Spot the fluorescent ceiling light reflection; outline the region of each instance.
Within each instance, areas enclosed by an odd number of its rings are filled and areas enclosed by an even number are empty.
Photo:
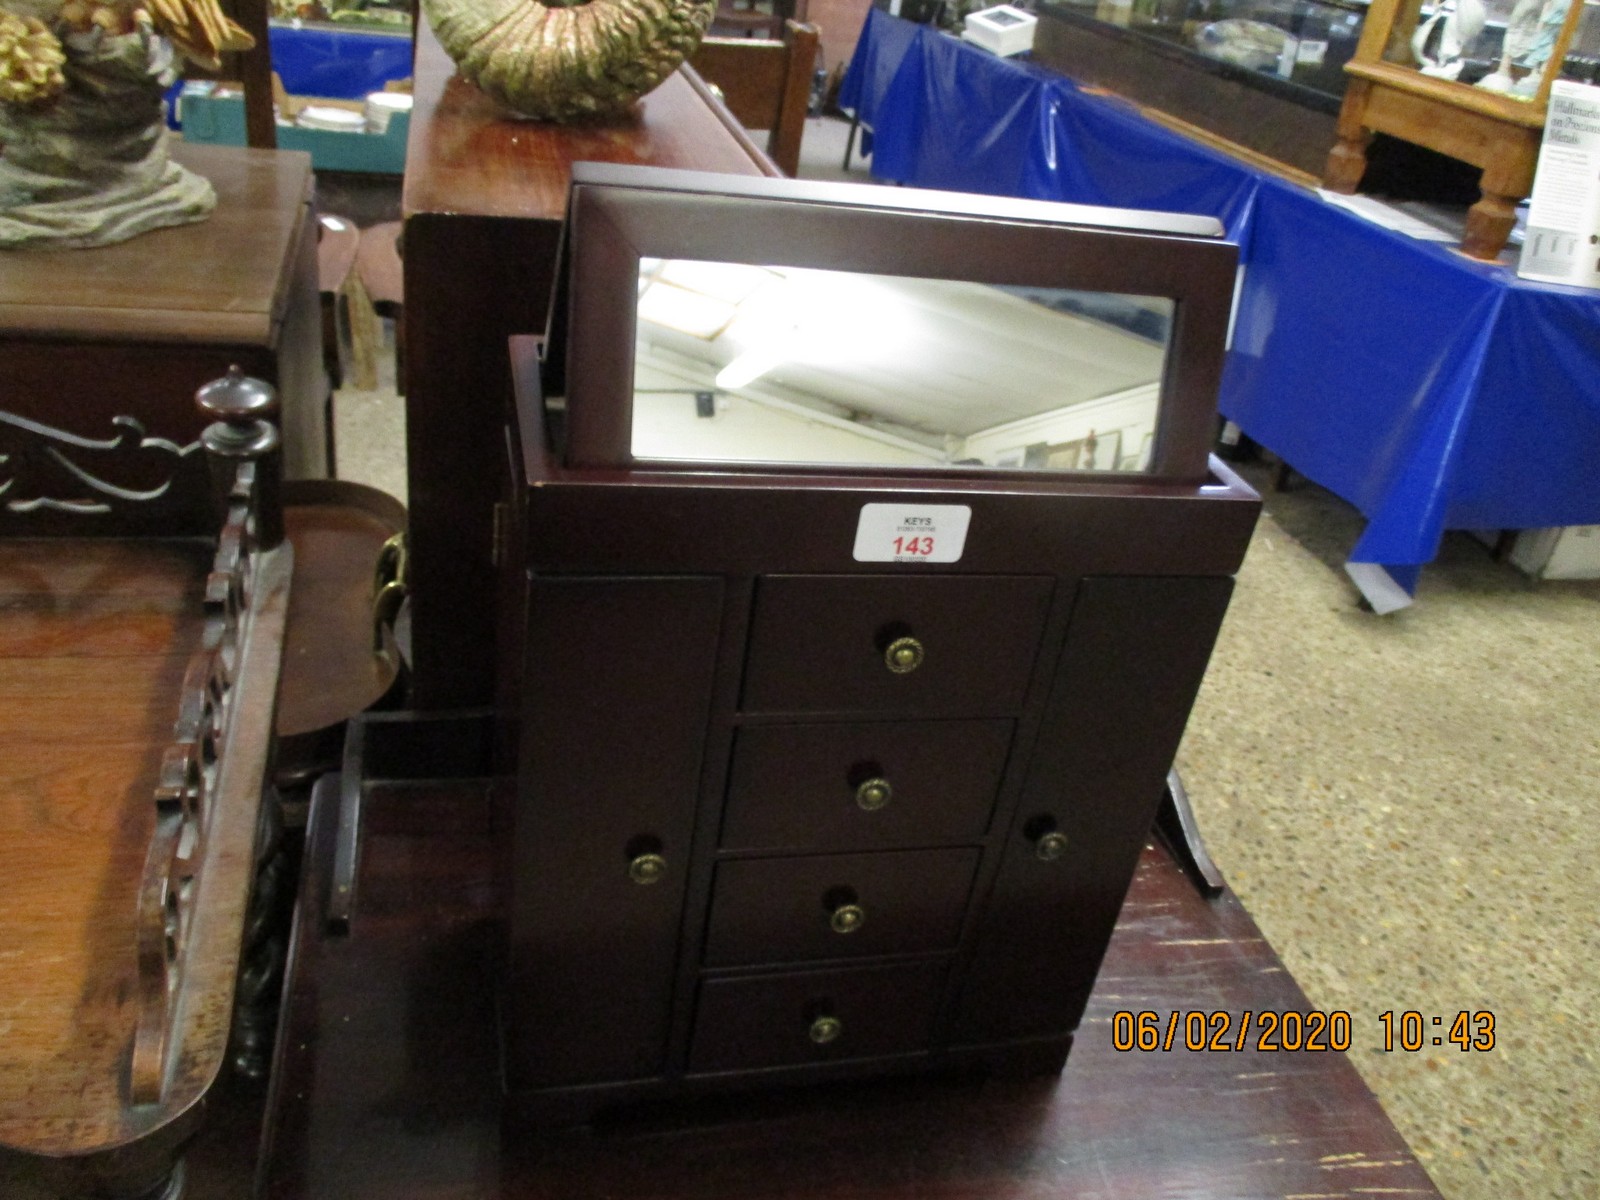
[[[739,355],[719,371],[715,378],[715,384],[718,388],[733,390],[743,387],[770,371],[783,361],[784,355],[775,347],[768,346],[754,348]]]

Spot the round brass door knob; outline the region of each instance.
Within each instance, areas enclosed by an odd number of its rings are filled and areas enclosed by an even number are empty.
[[[667,860],[661,855],[653,853],[644,853],[631,859],[628,866],[628,873],[631,880],[638,884],[645,885],[657,883],[664,877],[667,869]]]
[[[1053,831],[1044,834],[1038,838],[1035,844],[1035,853],[1037,858],[1043,861],[1055,861],[1064,855],[1068,847],[1068,840],[1065,834],[1058,831]]]
[[[825,1045],[836,1040],[842,1034],[842,1022],[833,1016],[819,1016],[812,1021],[808,1032],[811,1041],[818,1045]]]
[[[888,780],[880,777],[875,777],[862,782],[856,790],[855,796],[858,806],[865,811],[872,812],[884,808],[891,800],[893,793],[892,787]]]
[[[830,926],[836,933],[845,934],[853,932],[860,928],[865,920],[864,908],[857,904],[847,903],[836,907],[830,915]]]
[[[886,665],[891,672],[898,674],[905,674],[915,670],[922,664],[925,654],[924,646],[914,637],[901,637],[892,642],[887,648],[884,655]]]

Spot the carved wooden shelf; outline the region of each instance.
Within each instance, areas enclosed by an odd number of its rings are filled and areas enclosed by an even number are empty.
[[[85,437],[0,413],[0,816],[9,832],[0,846],[0,937],[7,950],[0,982],[0,1193],[10,1196],[29,1179],[67,1197],[177,1197],[182,1191],[181,1156],[225,1061],[252,887],[292,560],[275,510],[278,433],[251,411],[208,428],[203,449],[149,437],[132,418],[119,418],[111,438]]]

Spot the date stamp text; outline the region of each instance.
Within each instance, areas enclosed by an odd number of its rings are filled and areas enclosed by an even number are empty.
[[[1246,1010],[1236,1013],[1224,1010],[1117,1011],[1112,1016],[1112,1045],[1119,1052],[1223,1051],[1294,1052],[1348,1051],[1352,1045],[1354,1022],[1349,1011]],[[1379,1049],[1386,1052],[1416,1052],[1428,1047],[1453,1047],[1462,1052],[1494,1050],[1496,1034],[1493,1012],[1464,1010],[1436,1017],[1413,1010],[1389,1011],[1378,1014]]]

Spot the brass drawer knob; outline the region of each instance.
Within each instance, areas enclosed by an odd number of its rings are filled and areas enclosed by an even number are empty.
[[[1068,840],[1065,834],[1058,831],[1051,831],[1040,836],[1035,843],[1035,854],[1038,859],[1048,862],[1060,859],[1065,853],[1068,847]]]
[[[855,797],[858,805],[863,811],[874,812],[887,806],[892,798],[893,790],[888,780],[879,776],[865,780],[857,787]]]
[[[630,879],[637,884],[646,885],[657,883],[664,877],[667,869],[667,861],[662,855],[654,853],[641,853],[629,860],[628,872]]]
[[[887,648],[884,655],[885,663],[890,671],[897,674],[907,674],[918,668],[923,662],[925,655],[924,647],[917,639],[908,636],[896,639]]]
[[[811,1041],[818,1045],[826,1045],[836,1040],[842,1034],[842,1022],[835,1017],[826,1015],[816,1017],[810,1024],[808,1032]]]
[[[865,920],[865,912],[863,907],[854,903],[845,903],[834,908],[830,915],[830,926],[836,933],[849,934],[860,928]]]

